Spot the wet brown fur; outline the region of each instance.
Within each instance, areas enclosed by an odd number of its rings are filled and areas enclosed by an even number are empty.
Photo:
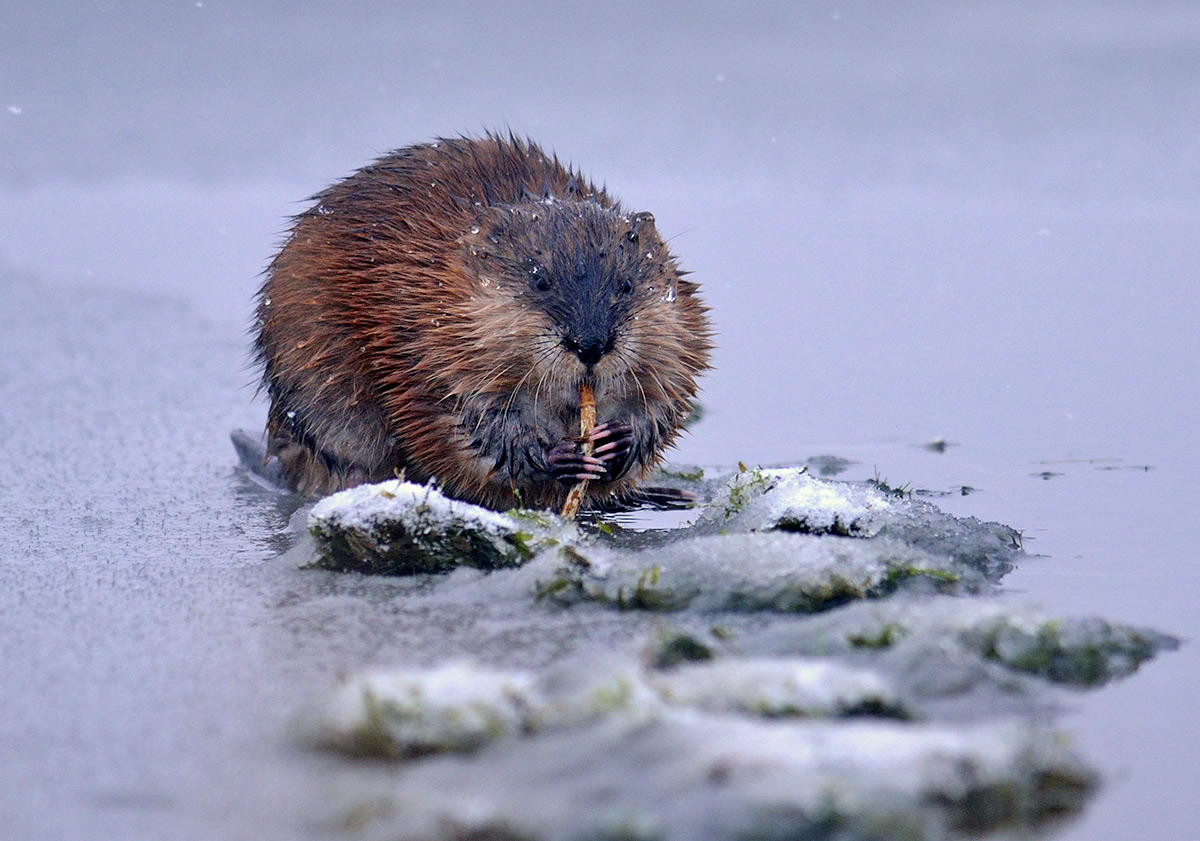
[[[636,436],[629,471],[614,481],[592,482],[588,498],[620,496],[636,486],[676,437],[696,392],[696,376],[708,367],[711,333],[695,284],[685,278],[646,214],[629,214],[600,188],[527,141],[490,134],[482,138],[447,139],[390,153],[314,197],[316,204],[297,217],[289,237],[269,268],[259,297],[257,349],[270,402],[268,424],[269,452],[279,458],[285,477],[301,494],[321,494],[403,473],[415,482],[435,478],[449,495],[493,507],[560,506],[568,491],[538,461],[549,447],[578,432],[578,385],[585,376],[594,383],[599,420],[632,423]],[[563,345],[565,335],[589,329],[588,320],[610,324],[611,349],[590,369]],[[550,293],[529,285],[539,274],[556,278]],[[590,310],[570,297],[586,295]]]

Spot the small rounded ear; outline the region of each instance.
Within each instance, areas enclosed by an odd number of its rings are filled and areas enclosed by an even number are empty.
[[[636,231],[640,230],[645,231],[653,231],[655,224],[655,218],[651,212],[643,211],[633,215],[632,220],[633,229]]]
[[[652,213],[645,211],[634,213],[629,219],[631,227],[628,237],[631,242],[636,242],[641,234],[657,235],[655,227],[655,219]]]

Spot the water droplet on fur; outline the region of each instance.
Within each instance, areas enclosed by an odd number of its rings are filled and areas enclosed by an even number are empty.
[[[272,305],[272,299],[268,298],[266,298],[263,302],[263,306],[268,307]]]
[[[664,302],[670,303],[676,301],[676,288],[672,285],[668,285],[666,292],[663,298]]]
[[[469,228],[469,233],[474,234],[479,234],[481,229],[477,226],[473,226]]]
[[[294,411],[288,411],[286,414],[289,420],[290,419],[295,419],[297,413]]]

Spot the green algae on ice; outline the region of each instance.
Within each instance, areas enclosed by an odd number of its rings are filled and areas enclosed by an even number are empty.
[[[1096,686],[1131,673],[1160,650],[1169,650],[1178,646],[1178,640],[1151,630],[1134,628],[1095,617],[1065,620],[1043,617],[1038,621],[1021,621],[1018,617],[1002,616],[989,623],[981,623],[968,635],[984,656],[1016,670],[1039,675],[1057,683],[1085,686]]]
[[[999,830],[1028,830],[1079,809],[1096,786],[1095,774],[1078,760],[1060,733],[1015,720],[981,723],[913,722],[867,716],[846,719],[780,717],[738,702],[706,708],[664,702],[628,687],[612,694],[609,711],[523,730],[513,725],[484,746],[470,741],[461,751],[432,762],[412,762],[405,766],[401,786],[390,790],[398,808],[380,820],[379,836],[400,839],[495,837],[531,839],[628,838],[614,831],[634,825],[656,830],[640,837],[828,838],[830,826],[846,841],[880,841],[884,838],[940,839]],[[706,704],[723,699],[720,681],[698,687]],[[595,808],[598,791],[609,808]],[[488,834],[502,826],[508,834]]]
[[[446,572],[463,566],[489,570],[518,566],[529,560],[539,548],[576,533],[573,528],[552,515],[541,512],[512,512],[504,514],[448,498],[432,486],[394,480],[350,489],[325,498],[314,506],[308,517],[308,529],[316,543],[318,554],[315,566],[332,570],[388,575],[404,575]]]
[[[738,713],[765,718],[828,718],[869,715],[891,718],[908,717],[902,703],[885,679],[869,670],[808,658],[729,659],[690,663],[664,670],[650,668],[631,658],[611,657],[583,670],[504,671],[457,661],[434,668],[376,670],[343,678],[323,704],[308,711],[301,723],[311,743],[349,754],[411,759],[429,754],[470,752],[490,742],[607,720],[651,723],[671,709]]]
[[[628,610],[678,611],[683,610],[800,613],[821,612],[855,600],[880,598],[905,587],[938,592],[972,592],[989,585],[981,576],[948,560],[891,540],[850,541],[781,532],[700,535],[639,552],[621,553],[600,545],[577,549],[538,585],[537,596],[562,605],[590,602]]]
[[[1094,687],[1130,674],[1160,651],[1176,649],[1179,640],[1153,630],[1133,627],[1097,617],[1063,617],[1001,599],[976,599],[904,598],[850,606],[834,615],[818,616],[804,626],[779,627],[740,642],[744,649],[755,654],[847,656],[884,658],[910,678],[937,664],[938,684],[956,670],[960,674],[954,685],[999,679],[971,669],[968,660],[993,666],[993,671],[1026,674],[1051,684]],[[933,693],[933,686],[910,679],[911,688],[919,694]]]
[[[815,535],[862,538],[888,537],[972,567],[994,582],[1010,570],[1013,558],[1020,553],[1020,532],[1006,525],[949,515],[926,501],[895,493],[878,482],[844,482],[813,477],[803,469],[791,468],[767,469],[755,468],[738,471],[717,487],[693,530],[708,533],[724,533],[773,530]]]
[[[432,669],[380,671],[344,678],[320,712],[309,714],[310,741],[352,754],[407,758],[428,754],[470,750],[503,736],[522,732],[535,694],[532,677],[520,672],[499,672],[455,663]]]

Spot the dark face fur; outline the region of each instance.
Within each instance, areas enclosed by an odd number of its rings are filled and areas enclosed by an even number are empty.
[[[638,384],[620,382],[638,370],[636,354],[642,346],[643,323],[650,324],[675,302],[679,272],[654,228],[654,218],[648,213],[624,214],[593,202],[547,202],[492,209],[467,242],[480,283],[509,295],[538,327],[532,361],[537,373],[534,385],[552,383],[564,387],[573,405],[579,382],[586,380],[620,393]]]
[[[703,308],[657,233],[650,213],[630,214],[595,202],[549,200],[489,208],[461,240],[463,262],[473,289],[469,303],[478,323],[488,323],[489,331],[465,337],[475,348],[461,354],[457,411],[470,448],[502,476],[556,476],[560,481],[581,479],[569,454],[579,433],[580,384],[587,383],[594,388],[597,422],[619,453],[597,477],[612,483],[627,476],[635,479],[655,463],[691,409],[696,375],[707,367],[709,334]]]

